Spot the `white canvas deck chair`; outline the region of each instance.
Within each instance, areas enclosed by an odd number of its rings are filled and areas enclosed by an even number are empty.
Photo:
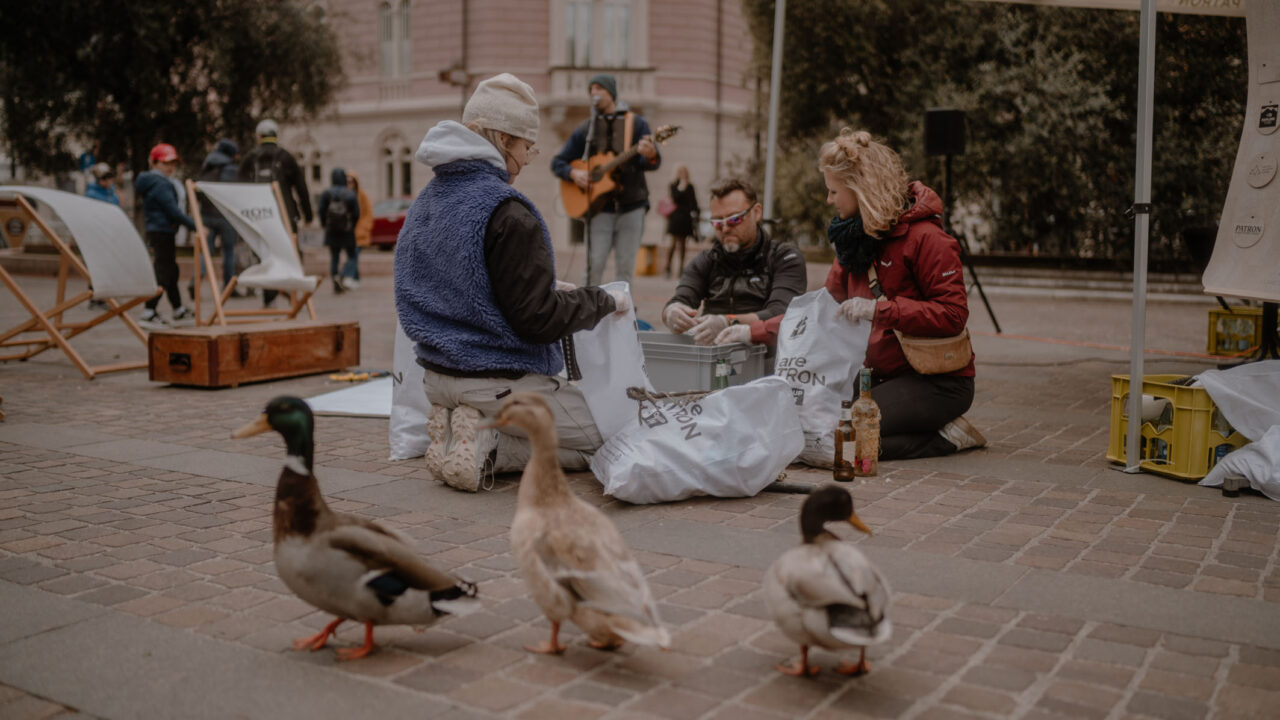
[[[254,322],[266,319],[294,319],[304,307],[313,321],[317,318],[310,299],[324,278],[305,275],[301,264],[296,237],[290,230],[285,214],[285,206],[277,184],[197,182],[188,180],[186,184],[191,215],[197,224],[194,245],[197,256],[203,258],[209,274],[208,284],[213,298],[213,311],[204,319],[201,314],[202,273],[200,261],[194,263],[194,301],[197,324],[225,325],[229,322]],[[206,231],[202,221],[197,189],[228,219],[241,239],[246,241],[261,261],[229,279],[220,292],[216,268],[212,262]],[[290,307],[283,309],[228,310],[224,305],[237,285],[264,290],[277,290],[289,295]]]
[[[0,266],[0,278],[30,314],[30,318],[0,333],[0,361],[24,360],[55,347],[61,350],[89,380],[101,373],[148,367],[146,360],[90,366],[70,344],[72,338],[117,316],[146,348],[148,334],[125,312],[161,293],[145,244],[126,214],[116,205],[52,189],[22,186],[0,186],[0,201],[14,203],[38,227],[56,249],[60,257],[55,301],[51,307],[42,310],[10,273]],[[86,321],[64,321],[63,313],[91,298],[104,301],[108,308]],[[36,211],[29,198],[45,204],[65,224],[71,238],[60,237]],[[72,270],[92,287],[68,296],[67,283]]]

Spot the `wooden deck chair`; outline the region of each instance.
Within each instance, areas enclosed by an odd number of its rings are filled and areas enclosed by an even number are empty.
[[[89,380],[101,373],[148,367],[148,359],[90,366],[71,345],[72,338],[113,318],[119,318],[146,348],[147,334],[126,312],[161,293],[145,244],[126,214],[116,205],[53,189],[22,186],[0,186],[0,198],[13,203],[39,228],[60,255],[56,299],[51,307],[42,310],[10,273],[0,266],[0,278],[30,314],[30,318],[0,333],[0,361],[24,360],[55,347],[61,350]],[[89,320],[75,322],[63,321],[64,312],[92,298],[104,301],[108,307]],[[62,238],[35,209],[29,199],[43,203],[58,216],[69,232],[70,238]],[[72,270],[91,286],[68,296],[67,283]],[[1,252],[15,252],[16,247]]]
[[[292,233],[285,215],[286,207],[277,184],[198,182],[188,180],[186,184],[191,215],[197,224],[194,245],[197,255],[209,270],[208,284],[213,300],[213,311],[204,319],[201,314],[202,271],[199,259],[194,264],[194,303],[197,324],[209,325],[233,322],[255,322],[267,319],[294,319],[304,307],[312,320],[318,319],[310,299],[324,278],[305,275],[301,264],[296,235]],[[198,191],[230,222],[242,240],[247,242],[261,262],[230,278],[220,291],[201,215]],[[224,305],[237,285],[265,290],[283,291],[291,300],[287,309],[228,310]]]

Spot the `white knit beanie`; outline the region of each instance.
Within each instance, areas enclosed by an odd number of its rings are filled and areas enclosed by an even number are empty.
[[[532,143],[536,142],[540,123],[538,103],[530,86],[509,73],[503,73],[480,82],[465,106],[462,118],[463,125],[475,125],[482,128],[496,130],[524,139]]]

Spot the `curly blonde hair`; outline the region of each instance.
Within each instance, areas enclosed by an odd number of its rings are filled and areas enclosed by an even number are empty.
[[[909,179],[898,154],[883,144],[874,140],[868,132],[857,131],[844,127],[835,139],[824,144],[819,153],[819,169],[824,172],[831,171],[840,182],[854,193],[857,199],[864,229],[869,234],[879,234],[891,228],[897,221],[908,202],[908,189]]]

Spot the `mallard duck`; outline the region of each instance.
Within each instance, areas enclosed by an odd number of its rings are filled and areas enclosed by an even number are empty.
[[[574,495],[559,465],[553,414],[545,400],[535,392],[518,392],[509,397],[490,427],[516,426],[528,436],[532,452],[521,479],[511,531],[511,545],[523,577],[533,597],[552,625],[549,642],[525,649],[540,653],[562,653],[566,648],[558,639],[561,623],[567,619],[579,626],[589,637],[592,648],[612,650],[625,641],[668,648],[671,638],[660,622],[655,601],[639,567],[614,524],[599,511]]]
[[[232,438],[244,438],[274,429],[285,438],[288,455],[278,480],[273,515],[274,561],[281,579],[300,599],[337,617],[318,634],[296,640],[295,649],[321,650],[342,621],[349,620],[365,623],[365,642],[362,647],[339,649],[336,654],[341,661],[366,657],[374,648],[373,625],[429,625],[445,614],[466,614],[480,608],[476,586],[430,566],[418,556],[408,540],[373,521],[353,515],[333,512],[322,497],[313,469],[313,415],[308,405],[297,397],[281,396],[272,400],[258,419],[234,432]]]
[[[803,503],[800,516],[803,544],[786,552],[771,565],[763,581],[765,599],[779,628],[787,637],[800,644],[801,655],[797,664],[777,666],[782,673],[797,676],[816,675],[819,668],[808,666],[808,650],[814,645],[830,649],[861,647],[860,661],[856,664],[843,663],[835,670],[843,674],[860,675],[871,671],[866,659],[866,646],[880,643],[890,636],[893,627],[885,615],[890,603],[890,590],[884,578],[861,552],[825,529],[825,523],[842,520],[869,534],[870,530],[856,514],[849,493],[833,484],[816,489]]]

